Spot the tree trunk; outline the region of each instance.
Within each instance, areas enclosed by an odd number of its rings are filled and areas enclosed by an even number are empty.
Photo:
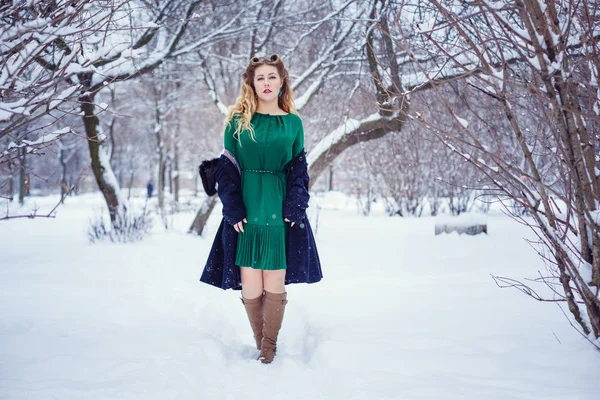
[[[19,159],[20,164],[19,167],[19,201],[20,205],[24,205],[24,199],[27,193],[27,187],[28,185],[26,171],[26,150],[23,146],[19,151],[20,152]]]
[[[79,179],[75,182],[73,174],[72,173],[69,179],[69,187],[73,188],[70,193],[71,196],[77,195],[79,190]],[[79,151],[75,151],[74,158],[74,166],[73,170],[76,171],[81,171],[80,164],[80,153]]]
[[[161,210],[164,208],[164,194],[165,186],[166,164],[164,154],[164,150],[161,141],[157,149],[158,153],[158,182],[157,189],[158,205]],[[160,133],[157,133],[157,139],[161,140],[160,139]]]
[[[169,192],[172,196],[173,194],[173,161],[169,154],[168,161],[168,174]]]
[[[67,173],[66,152],[63,144],[59,141],[59,160],[62,169],[62,173],[60,182],[61,192],[61,198],[60,202],[63,203],[67,193]]]
[[[218,195],[213,195],[205,200],[203,204],[200,208],[188,232],[189,233],[195,233],[198,235],[202,235],[203,231],[208,220],[216,204]]]
[[[129,184],[127,185],[129,186],[128,193],[128,199],[130,199],[135,177],[135,171],[132,167],[130,170]]]
[[[7,196],[10,200],[11,201],[13,200],[14,188],[14,170],[15,168],[13,163],[9,161],[8,166],[9,173],[8,182],[8,191]],[[196,192],[197,190],[197,184],[196,186]]]
[[[173,176],[174,196],[174,200],[177,204],[179,201],[180,177],[179,170],[179,148],[177,142],[179,136],[175,136],[174,140],[173,155],[173,168],[174,170],[171,175]]]
[[[198,197],[199,187],[199,174],[196,168],[193,169],[194,183],[194,197]]]
[[[157,194],[159,208],[162,212],[164,208],[164,200],[165,178],[166,163],[162,130],[163,130],[161,113],[157,98],[156,87],[155,90],[155,136],[157,143],[158,165],[158,171]]]
[[[118,216],[122,216],[126,211],[126,205],[123,199],[120,198],[120,189],[117,181],[109,162],[109,156],[107,150],[103,144],[104,142],[98,138],[98,132],[97,132],[99,121],[97,117],[94,113],[94,95],[87,94],[80,97],[81,108],[84,113],[83,120],[90,152],[91,162],[91,167],[98,186],[104,197],[107,204],[112,224],[116,221]]]
[[[179,143],[178,143],[180,135],[180,119],[179,114],[177,111],[175,115],[176,123],[174,135],[172,139],[173,147],[173,152],[172,169],[171,174],[173,181],[173,188],[174,200],[176,204],[179,202],[180,177],[179,168]],[[176,92],[180,92],[181,88],[181,81],[176,79],[175,88]]]

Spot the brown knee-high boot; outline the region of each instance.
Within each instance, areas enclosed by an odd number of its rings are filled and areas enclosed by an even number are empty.
[[[250,323],[256,343],[257,350],[260,350],[263,336],[263,297],[262,293],[260,296],[254,299],[245,299],[242,295],[241,300],[245,307]]]
[[[281,327],[285,309],[287,302],[287,293],[282,293],[278,294],[265,291],[264,300],[264,313],[263,335],[261,351],[259,358],[261,362],[267,364],[272,362],[276,352],[277,337]]]

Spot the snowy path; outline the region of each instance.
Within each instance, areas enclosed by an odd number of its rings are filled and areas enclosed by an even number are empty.
[[[351,211],[323,210],[320,215],[318,241],[325,277],[321,284],[288,286],[289,298],[276,362],[268,367],[259,364],[238,292],[225,292],[197,282],[218,221],[213,217],[205,239],[184,234],[191,214],[177,215],[173,232],[156,234],[136,245],[88,244],[85,234],[95,196],[70,199],[56,220],[18,220],[0,223],[0,399],[307,399],[497,399],[592,400],[600,390],[600,356],[572,330],[555,304],[540,304],[515,291],[497,289],[490,273],[518,278],[533,277],[542,264],[522,238],[530,233],[504,216],[489,217],[489,236],[470,237],[454,235],[433,236],[433,219],[364,218]]]

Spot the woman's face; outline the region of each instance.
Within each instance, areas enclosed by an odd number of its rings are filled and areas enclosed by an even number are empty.
[[[283,84],[283,81],[280,77],[277,68],[271,65],[261,65],[255,69],[254,82],[254,87],[259,100],[266,102],[276,101],[279,95],[279,91]]]

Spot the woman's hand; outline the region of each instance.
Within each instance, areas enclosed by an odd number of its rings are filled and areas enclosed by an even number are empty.
[[[287,222],[291,222],[291,227],[293,227],[295,223],[293,222],[292,222],[286,218],[284,218],[284,221]]]
[[[235,230],[239,233],[241,230],[242,234],[244,231],[242,222],[247,223],[247,219],[245,218],[244,217],[243,221],[239,221],[239,222],[233,225]]]

